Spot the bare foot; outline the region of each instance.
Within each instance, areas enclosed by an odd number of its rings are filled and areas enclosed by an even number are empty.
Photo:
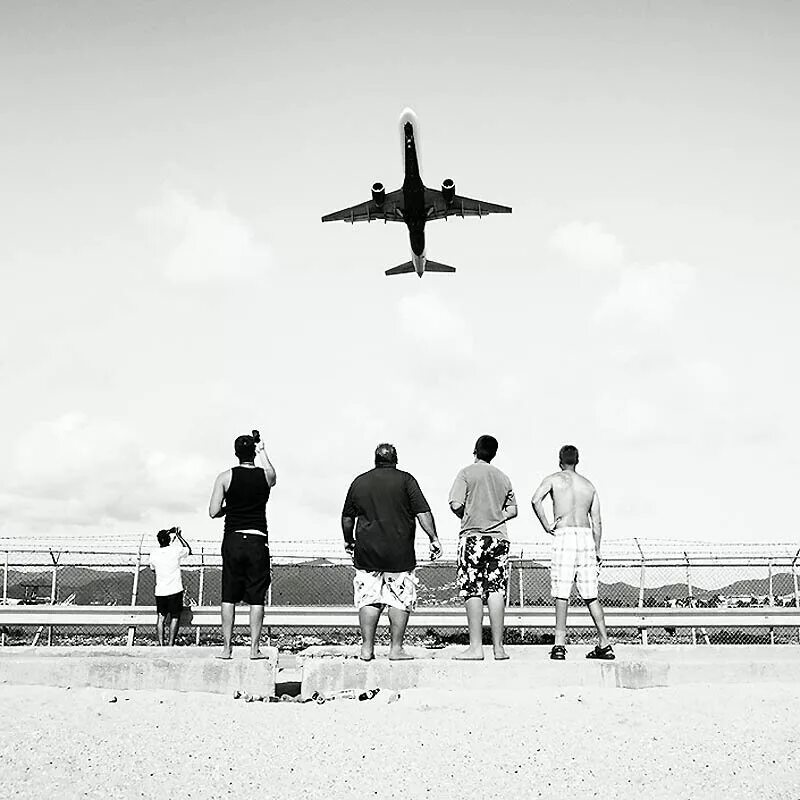
[[[468,647],[467,649],[456,654],[451,658],[454,660],[461,660],[480,661],[484,660],[483,650],[474,650]]]
[[[258,651],[254,653],[251,652],[250,656],[250,660],[261,660],[268,659],[268,655]]]
[[[509,656],[502,646],[500,649],[494,649],[494,659],[498,661],[505,660],[509,660]]]
[[[215,657],[216,659],[221,660],[232,660],[232,651],[229,649],[223,649],[223,653]]]
[[[370,648],[362,647],[359,658],[363,661],[369,661],[374,660],[374,651]]]
[[[396,651],[390,651],[389,656],[389,661],[399,661],[412,660],[416,657],[409,653],[402,648]]]

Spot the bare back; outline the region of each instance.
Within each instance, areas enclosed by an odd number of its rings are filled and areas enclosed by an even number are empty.
[[[563,470],[550,476],[552,500],[555,519],[555,528],[572,527],[591,527],[591,511],[596,493],[593,484],[582,476],[571,470]]]

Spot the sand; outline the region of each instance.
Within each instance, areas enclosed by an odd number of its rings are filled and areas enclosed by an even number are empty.
[[[582,798],[586,797],[707,798],[800,798],[800,686],[763,685],[691,686],[635,691],[615,689],[542,689],[518,698],[504,690],[473,692],[466,686],[456,691],[408,690],[393,704],[339,700],[326,704],[249,704],[221,695],[166,692],[127,692],[0,685],[2,786],[4,797],[45,798],[56,791],[63,798],[344,798]]]

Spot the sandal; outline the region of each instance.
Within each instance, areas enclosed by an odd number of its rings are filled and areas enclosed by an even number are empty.
[[[615,655],[612,647],[610,644],[602,648],[598,645],[586,655],[586,659],[603,660],[615,660]]]
[[[554,645],[550,652],[550,660],[565,660],[566,654],[566,647],[563,645]]]

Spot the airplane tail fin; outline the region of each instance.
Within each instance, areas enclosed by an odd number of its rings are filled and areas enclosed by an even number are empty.
[[[425,272],[455,273],[456,269],[454,267],[428,260],[426,260],[425,267]]]
[[[389,269],[384,272],[388,276],[407,273],[412,273],[416,271],[413,262],[409,261],[395,267]]]

